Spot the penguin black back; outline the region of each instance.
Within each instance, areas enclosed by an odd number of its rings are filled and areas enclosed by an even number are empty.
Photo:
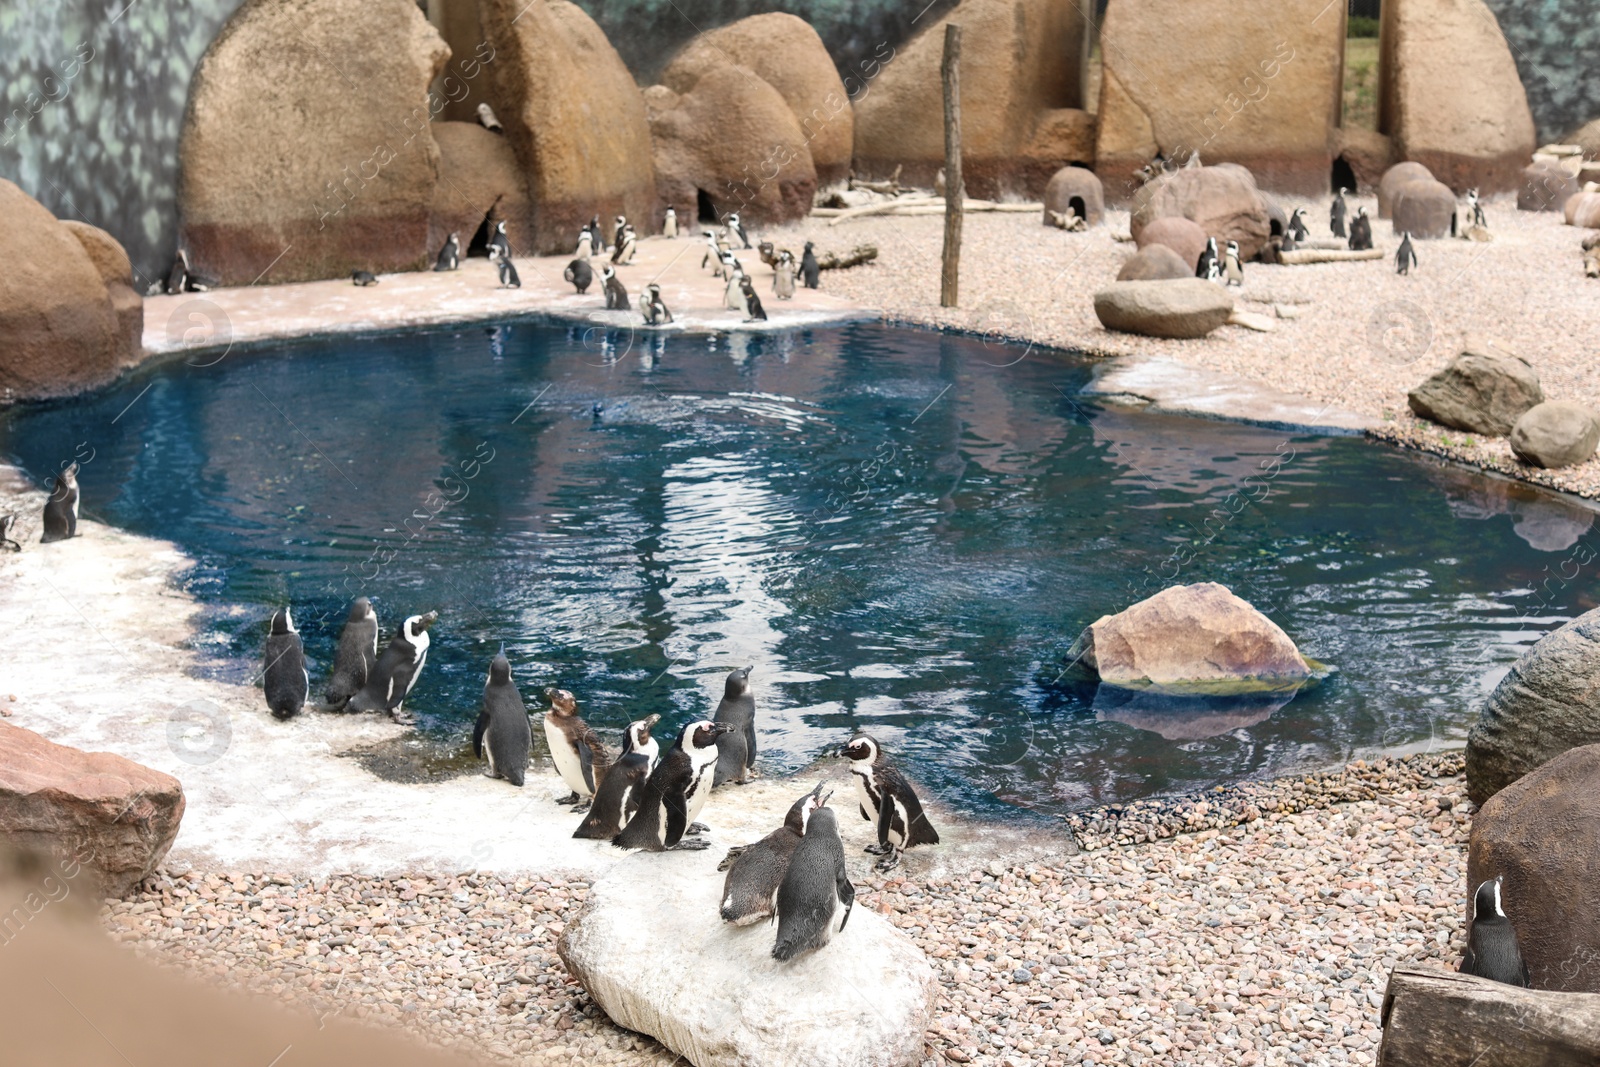
[[[725,693],[713,716],[713,721],[729,725],[732,729],[717,740],[719,752],[713,785],[720,786],[729,781],[746,784],[756,756],[755,703],[748,686],[751,666],[730,672],[725,681]]]
[[[778,929],[772,954],[775,959],[786,961],[801,953],[823,947],[832,936],[831,920],[839,903],[845,907],[839,931],[843,932],[853,906],[854,891],[845,866],[843,849],[833,811],[819,806],[807,819],[803,837],[795,849],[777,893],[776,906]]]
[[[76,534],[80,496],[76,478],[79,467],[76,462],[71,462],[59,474],[43,509],[43,530],[41,544],[73,538]]]
[[[798,799],[787,812],[783,825],[754,844],[730,852],[720,909],[721,919],[737,926],[743,926],[773,916],[776,896],[786,874],[794,852],[803,839],[808,817],[826,801],[822,794],[824,783],[819,782],[810,793]]]
[[[341,710],[366,683],[377,661],[378,621],[369,599],[361,596],[353,602],[338,641],[333,669],[326,684],[324,695],[326,710]]]
[[[563,278],[575,287],[577,293],[583,295],[593,280],[593,270],[587,261],[581,258],[574,258],[563,271]]]
[[[294,626],[289,608],[285,607],[276,611],[272,617],[264,652],[264,689],[269,710],[279,719],[290,719],[301,711],[308,697],[309,680],[305,665],[302,640]]]
[[[524,704],[511,676],[511,668],[503,648],[491,662],[483,698],[483,706],[474,730],[473,740],[474,752],[481,759],[487,753],[489,776],[504,779],[519,788],[523,786],[532,740],[532,729]]]
[[[503,288],[520,288],[520,277],[509,257],[501,254],[496,260],[500,283]]]
[[[425,615],[408,617],[397,631],[378,659],[364,687],[349,701],[348,708],[353,711],[385,711],[398,722],[406,723],[411,720],[404,713],[403,704],[426,662],[430,641],[427,630],[438,617],[438,612],[430,612]]]
[[[813,242],[807,241],[804,246],[800,271],[804,287],[816,290],[819,286],[820,267],[814,253]]]
[[[1529,971],[1521,953],[1515,930],[1501,907],[1502,878],[1483,881],[1477,888],[1474,898],[1474,916],[1468,932],[1468,943],[1459,972],[1514,986],[1528,987],[1530,983]]]
[[[651,729],[659,720],[659,715],[653,714],[644,719],[633,722],[625,729],[621,755],[606,771],[598,784],[593,801],[573,837],[579,839],[608,840],[618,835],[639,808],[643,788],[659,758],[659,744],[651,735]]]
[[[914,789],[873,738],[861,733],[852,738],[840,751],[840,755],[851,760],[851,773],[856,777],[859,809],[864,819],[876,825],[878,841],[876,845],[865,847],[868,853],[886,857],[876,867],[886,871],[897,865],[904,849],[919,845],[940,843],[939,835],[928,819]]]
[[[718,756],[716,739],[729,730],[728,726],[701,720],[685,725],[677,741],[652,772],[640,796],[640,807],[624,829],[612,842],[616,847],[652,851],[706,848],[706,841],[683,839],[690,828],[695,803],[703,797],[699,790],[710,788],[708,780]]]

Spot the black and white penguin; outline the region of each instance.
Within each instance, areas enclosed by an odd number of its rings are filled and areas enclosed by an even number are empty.
[[[8,546],[12,551],[19,552],[23,550],[20,543],[10,537],[9,533],[16,519],[16,514],[10,514],[0,515],[0,546]]]
[[[1226,244],[1222,273],[1226,286],[1242,286],[1243,278],[1242,266],[1237,242],[1230,240]]]
[[[352,271],[352,283],[356,286],[365,287],[378,284],[378,278],[371,272],[362,270]]]
[[[660,715],[652,714],[643,719],[630,723],[624,732],[621,753],[599,782],[592,802],[584,819],[573,835],[574,839],[610,840],[620,833],[638,809],[643,788],[660,758],[658,743],[651,733],[651,729],[660,719]]]
[[[323,710],[342,710],[354,696],[364,688],[377,662],[378,620],[369,598],[362,596],[352,603],[338,641],[332,671],[325,685]]]
[[[804,246],[800,267],[800,273],[804,287],[811,289],[818,289],[820,269],[814,253],[813,242],[807,241]]]
[[[572,792],[559,802],[583,807],[592,799],[611,762],[610,752],[599,737],[578,714],[576,699],[570,691],[552,687],[544,691],[551,705],[543,720],[545,738],[558,774]]]
[[[711,229],[703,229],[702,237],[707,246],[707,250],[703,256],[702,263],[702,270],[710,263],[714,262],[718,265],[714,270],[714,276],[720,277],[721,251],[716,234]]]
[[[1466,197],[1471,223],[1477,226],[1486,226],[1486,218],[1481,205],[1477,188],[1470,188],[1467,192]]]
[[[459,269],[460,243],[458,233],[452,232],[449,236],[438,254],[433,270],[437,272],[452,271]]]
[[[593,232],[587,226],[580,231],[575,254],[579,260],[587,262],[595,253]]]
[[[662,236],[669,239],[675,239],[678,235],[678,220],[674,208],[668,206],[665,210],[662,232]]]
[[[775,900],[778,928],[772,955],[776,960],[787,961],[802,953],[822,948],[832,938],[831,920],[842,904],[844,912],[838,932],[843,933],[853,906],[855,893],[845,865],[844,853],[834,812],[825,806],[819,806],[807,816],[804,835],[792,855]]]
[[[1409,272],[1410,268],[1417,265],[1417,258],[1415,254],[1409,231],[1403,231],[1402,240],[1396,255],[1396,270],[1398,274],[1406,276]]]
[[[491,663],[484,691],[482,708],[473,732],[473,750],[478,759],[487,756],[488,777],[504,779],[519,788],[523,786],[532,740],[532,732],[528,714],[511,675],[511,667],[502,647]]]
[[[78,462],[72,461],[56,477],[54,486],[43,507],[43,530],[40,543],[48,543],[75,537],[79,511],[80,493],[76,478],[79,468]]]
[[[773,288],[776,296],[783,300],[793,299],[797,269],[792,253],[786,249],[780,251],[774,270]]]
[[[719,865],[719,870],[726,870],[720,912],[722,920],[741,927],[773,916],[777,893],[796,847],[801,843],[810,815],[828,800],[822,791],[825,783],[819,782],[812,791],[795,802],[788,811],[782,826],[755,843],[732,849]]]
[[[641,792],[639,809],[612,842],[615,847],[650,851],[699,850],[709,847],[705,840],[686,840],[686,835],[702,832],[706,827],[695,822],[711,791],[713,774],[718,755],[716,739],[731,729],[728,725],[702,720],[686,724],[674,745],[659,762]]]
[[[1330,227],[1333,236],[1342,238],[1347,236],[1346,227],[1347,207],[1345,199],[1346,188],[1340,187],[1336,193],[1333,200],[1330,213]]]
[[[289,607],[283,607],[272,615],[264,652],[264,690],[269,709],[276,718],[287,719],[299,714],[306,702],[309,690],[309,679],[305,663],[302,640],[294,625]]]
[[[724,694],[713,715],[713,721],[733,727],[718,739],[719,754],[713,784],[718,787],[730,781],[743,785],[755,774],[753,767],[757,750],[755,723],[755,702],[749,686],[749,675],[754,665],[731,671],[725,679]]]
[[[659,284],[651,283],[640,297],[640,309],[646,325],[653,326],[662,325],[673,322],[673,318],[661,295]]]
[[[876,824],[878,844],[864,848],[867,853],[886,857],[875,866],[883,872],[898,866],[904,850],[918,845],[939,843],[939,835],[927,818],[912,786],[892,763],[875,740],[865,734],[857,734],[841,749],[839,755],[852,761],[849,769],[856,778],[859,807],[863,819]]]
[[[594,242],[594,249],[596,253],[603,253],[608,249],[602,232],[598,213],[592,216],[588,226]]]
[[[571,261],[563,272],[563,278],[575,286],[576,291],[579,295],[583,295],[592,282],[594,276],[592,268],[585,258],[580,257]]]
[[[187,254],[185,250],[180,247],[166,278],[164,292],[169,295],[178,294],[186,291],[189,267]]]
[[[608,265],[603,268],[602,275],[607,310],[626,310],[630,307],[627,291],[618,277],[613,267]]]
[[[1205,248],[1201,252],[1196,265],[1196,277],[1208,280],[1218,280],[1220,272],[1220,267],[1218,250],[1215,238],[1208,238]]]
[[[636,251],[636,234],[631,224],[625,224],[618,232],[612,256],[612,263],[620,265],[631,264]]]
[[[725,305],[728,309],[737,311],[745,318],[749,318],[749,310],[744,293],[743,283],[744,278],[742,269],[731,253],[726,253],[723,268],[726,279],[725,294]]]
[[[501,288],[520,289],[520,277],[508,255],[495,257]]]
[[[487,244],[487,253],[490,259],[498,258],[509,259],[511,254],[505,221],[497,221]]]
[[[477,105],[476,112],[477,120],[481,126],[492,132],[503,135],[503,127],[490,106],[487,102],[481,102]]]
[[[1502,879],[1498,877],[1479,884],[1474,897],[1474,915],[1468,931],[1468,942],[1459,972],[1514,986],[1528,987],[1530,983],[1529,971],[1520,949],[1515,930],[1503,910],[1501,901]]]
[[[383,711],[397,723],[409,724],[415,720],[404,712],[403,704],[416,683],[425,664],[431,639],[427,631],[439,616],[435,610],[424,615],[408,617],[393,636],[375,665],[364,687],[349,701],[348,709],[355,712]]]
[[[1351,250],[1370,250],[1373,246],[1371,222],[1364,207],[1360,207],[1350,224],[1348,245]]]
[[[735,212],[728,215],[725,222],[725,228],[730,246],[737,241],[745,250],[752,247],[739,215]]]
[[[1296,244],[1305,241],[1309,235],[1309,230],[1304,219],[1304,210],[1298,207],[1293,210],[1288,223],[1286,234],[1293,234]],[[1286,241],[1285,248],[1289,247]]]
[[[748,321],[766,321],[768,317],[758,295],[755,291],[751,279],[746,275],[741,275],[739,282]]]

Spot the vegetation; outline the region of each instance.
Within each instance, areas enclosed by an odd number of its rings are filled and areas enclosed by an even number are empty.
[[[1373,129],[1377,127],[1378,62],[1379,56],[1378,41],[1374,38],[1352,38],[1346,44],[1343,104],[1343,125]]]
[[[1379,20],[1375,18],[1351,15],[1348,19],[1347,28],[1347,38],[1377,38],[1379,34]]]

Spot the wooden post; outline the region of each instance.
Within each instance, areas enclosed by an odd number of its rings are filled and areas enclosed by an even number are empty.
[[[1600,994],[1545,992],[1504,985],[1467,975],[1398,967],[1392,971],[1382,1007],[1383,1038],[1377,1060],[1379,1067],[1494,1067],[1529,1064],[1545,1067],[1591,1067],[1600,1062]]]
[[[959,266],[965,195],[961,166],[960,90],[959,70],[961,26],[949,23],[946,28],[941,76],[943,85],[945,152],[945,219],[941,285],[941,307],[958,307]]]

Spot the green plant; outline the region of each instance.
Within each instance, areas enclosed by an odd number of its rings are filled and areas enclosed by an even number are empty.
[[[1375,18],[1359,16],[1349,16],[1347,26],[1347,38],[1377,38],[1379,34],[1379,20]]]

